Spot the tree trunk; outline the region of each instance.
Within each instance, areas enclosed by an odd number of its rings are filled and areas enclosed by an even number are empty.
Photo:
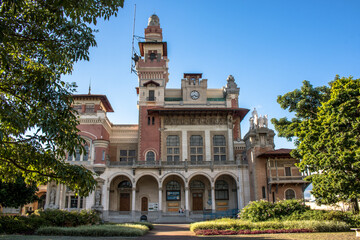
[[[354,214],[358,214],[359,212],[359,207],[357,198],[353,198],[352,197],[351,202],[353,206],[353,212]]]

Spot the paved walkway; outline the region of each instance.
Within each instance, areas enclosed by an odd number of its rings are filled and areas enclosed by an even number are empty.
[[[191,240],[196,239],[200,239],[196,237],[194,233],[189,230],[189,224],[154,224],[154,229],[150,231],[145,235],[141,237],[140,237],[136,239],[147,240],[162,240],[166,239],[171,240],[178,240],[189,239]]]

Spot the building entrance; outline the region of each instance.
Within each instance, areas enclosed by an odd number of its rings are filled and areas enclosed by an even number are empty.
[[[141,211],[148,211],[148,198],[147,197],[143,197],[141,200]]]
[[[195,193],[191,194],[193,195],[193,211],[198,211],[203,210],[203,193]]]
[[[130,193],[120,193],[120,211],[130,211]]]

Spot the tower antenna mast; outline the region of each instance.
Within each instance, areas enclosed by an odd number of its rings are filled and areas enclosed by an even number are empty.
[[[135,52],[134,46],[135,30],[136,11],[136,4],[134,4],[134,16],[133,29],[132,42],[132,46],[131,63],[131,73],[133,73],[133,71],[136,75],[137,73],[135,69],[136,63],[139,59],[139,57]]]

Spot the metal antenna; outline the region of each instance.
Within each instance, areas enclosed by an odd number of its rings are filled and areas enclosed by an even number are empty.
[[[135,69],[136,62],[135,58],[138,56],[135,54],[134,46],[135,30],[136,11],[136,4],[134,4],[134,16],[133,29],[132,42],[132,46],[131,63],[131,73],[133,73],[133,71],[136,75],[137,73]]]
[[[88,95],[91,95],[91,77],[90,79],[89,86]]]

